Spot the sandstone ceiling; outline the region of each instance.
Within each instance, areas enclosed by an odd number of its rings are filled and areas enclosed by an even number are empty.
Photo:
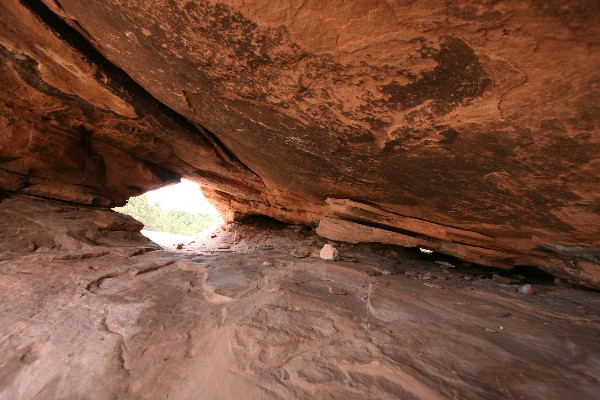
[[[352,242],[371,241],[428,248],[472,262],[503,268],[530,264],[578,283],[600,288],[600,51],[600,4],[596,1],[417,2],[405,1],[204,1],[58,0],[30,1],[4,0],[0,5],[0,190],[103,207],[122,204],[131,196],[187,177],[203,184],[205,191],[231,219],[259,213],[289,222],[319,224],[318,233],[327,238]]]

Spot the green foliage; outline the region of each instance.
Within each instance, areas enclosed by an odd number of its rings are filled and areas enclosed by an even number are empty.
[[[207,228],[215,222],[209,214],[196,214],[188,211],[164,209],[157,203],[150,203],[145,194],[139,196],[130,198],[127,204],[123,207],[117,207],[112,210],[131,216],[145,225],[145,229],[150,231],[165,232],[186,235],[193,235]]]

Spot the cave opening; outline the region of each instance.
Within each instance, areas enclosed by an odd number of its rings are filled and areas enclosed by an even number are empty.
[[[201,186],[190,180],[183,179],[178,183],[147,192],[139,196],[131,197],[125,206],[114,208],[115,211],[131,216],[144,224],[144,228],[141,232],[152,241],[166,247],[176,247],[181,243],[186,244],[201,238],[207,233],[213,230],[219,225],[223,223],[223,219],[215,208],[206,198],[202,192]]]

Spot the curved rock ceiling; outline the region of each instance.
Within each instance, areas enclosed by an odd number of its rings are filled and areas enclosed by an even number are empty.
[[[182,175],[197,181],[230,219],[258,213],[289,222],[319,224],[318,232],[327,238],[355,242],[370,241],[424,247],[484,265],[507,268],[517,265],[532,265],[581,284],[600,288],[600,53],[599,3],[595,1],[419,2],[396,1],[204,1],[46,0],[42,2],[9,0],[0,3],[0,190],[100,206],[123,204],[128,197],[178,180]]]

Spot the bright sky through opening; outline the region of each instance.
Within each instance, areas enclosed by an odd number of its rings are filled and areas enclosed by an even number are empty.
[[[208,202],[202,193],[199,185],[188,180],[182,179],[181,183],[161,188],[147,193],[148,200],[153,203],[158,202],[164,208],[176,210],[183,210],[195,213],[207,213],[216,218],[220,219],[219,215],[215,208]]]

